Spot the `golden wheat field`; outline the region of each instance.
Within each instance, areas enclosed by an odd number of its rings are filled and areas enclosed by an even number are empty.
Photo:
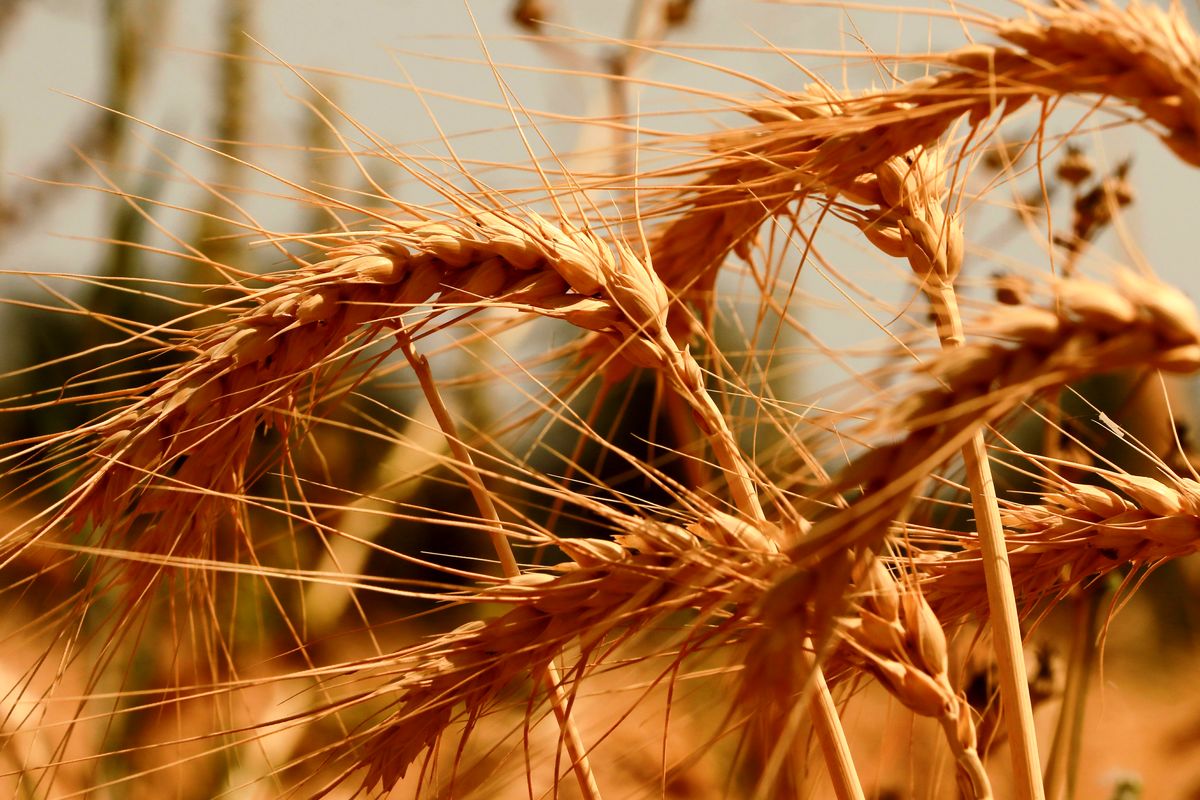
[[[282,3],[277,0],[11,2],[0,5],[0,58],[11,147],[0,192],[0,796],[40,798],[744,798],[1112,800],[1200,797],[1200,459],[1194,437],[1200,330],[1192,238],[1200,213],[1200,47],[1196,8],[1139,1],[886,4],[693,0]]]

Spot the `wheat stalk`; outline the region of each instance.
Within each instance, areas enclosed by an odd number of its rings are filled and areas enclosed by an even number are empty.
[[[942,346],[947,353],[956,355],[965,340],[954,285],[962,265],[964,249],[962,223],[958,214],[943,208],[944,178],[941,151],[920,148],[900,158],[891,158],[875,169],[871,183],[857,177],[846,189],[853,192],[873,183],[881,198],[877,208],[864,213],[859,225],[871,242],[888,254],[905,258],[932,308]],[[1016,603],[990,466],[986,455],[982,428],[976,428],[961,449],[968,474],[981,547],[990,621],[994,634],[1004,708],[1010,734],[1013,767],[1019,797],[1040,798],[1044,795],[1038,771],[1040,762],[1027,686]]]

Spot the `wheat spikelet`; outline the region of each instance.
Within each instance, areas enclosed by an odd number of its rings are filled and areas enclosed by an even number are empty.
[[[947,643],[941,622],[922,593],[914,586],[899,583],[879,560],[872,560],[856,584],[854,612],[841,620],[838,634],[844,644],[831,655],[830,671],[836,673],[838,662],[846,662],[873,675],[901,703],[919,715],[933,718],[939,722],[956,756],[965,795],[977,798],[991,797],[990,781],[978,754],[976,728],[971,708],[962,692],[954,689],[950,681]]]
[[[940,354],[927,362],[922,368],[938,385],[912,394],[897,406],[880,415],[874,423],[879,429],[915,431],[939,425],[961,413],[974,414],[990,406],[987,416],[992,419],[1032,393],[1069,383],[1093,374],[1131,368],[1148,368],[1174,372],[1190,372],[1200,368],[1200,319],[1193,304],[1178,290],[1146,277],[1123,273],[1118,288],[1082,278],[1064,279],[1055,284],[1053,302],[1046,307],[998,306],[991,315],[972,326],[974,335],[983,340]]]
[[[1124,567],[1149,567],[1196,552],[1200,544],[1200,487],[1190,478],[1172,478],[1169,483],[1152,478],[1095,469],[1096,474],[1120,490],[1062,481],[1043,494],[1039,503],[1026,505],[1010,504],[1001,512],[1009,535],[1009,556],[1020,601],[1027,610],[1044,599],[1058,599],[1077,587]],[[979,603],[977,550],[967,538],[962,549],[954,552],[928,551],[916,559],[915,566],[926,577],[925,592],[942,616],[953,619],[973,609]]]

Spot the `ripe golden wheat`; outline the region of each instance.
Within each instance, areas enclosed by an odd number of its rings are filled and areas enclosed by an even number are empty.
[[[460,190],[397,156],[401,168],[443,194],[440,204],[403,203],[373,184],[386,212],[364,203],[360,228],[284,236],[261,230],[293,264],[260,277],[223,264],[229,282],[170,323],[116,320],[138,351],[130,375],[86,372],[51,400],[13,398],[8,409],[85,409],[86,421],[9,443],[4,462],[12,525],[2,540],[12,642],[40,653],[3,699],[7,785],[32,797],[136,796],[170,772],[175,796],[486,796],[690,796],[685,778],[707,763],[706,797],[867,796],[875,771],[856,757],[841,724],[871,680],[902,706],[937,723],[945,759],[909,782],[927,796],[1062,798],[1073,792],[1069,694],[1054,743],[1037,739],[1020,629],[1121,574],[1130,587],[1148,570],[1200,548],[1200,481],[1181,452],[1150,452],[1151,475],[1092,454],[1062,412],[1097,376],[1116,373],[1144,382],[1200,370],[1200,316],[1186,295],[1143,270],[1095,270],[1086,248],[1131,199],[1100,182],[1069,246],[1070,270],[1047,269],[1002,303],[971,296],[972,209],[993,187],[965,189],[1014,115],[1042,106],[1038,128],[1019,142],[1046,175],[1069,137],[1045,133],[1061,97],[1076,96],[1150,130],[1185,165],[1200,166],[1200,43],[1180,8],[1064,2],[1009,20],[960,14],[981,44],[897,58],[940,71],[865,94],[820,83],[729,109],[749,121],[703,140],[659,133],[655,146],[687,156],[628,175],[570,175],[538,165],[539,191]],[[835,221],[875,259],[900,259],[911,300],[872,370],[851,369],[854,392],[782,397],[766,377],[786,349],[734,354],[722,272],[740,270],[757,332],[797,322],[806,300],[790,290],[796,270],[812,270]],[[405,500],[387,482],[338,474],[324,450],[393,446],[418,462]],[[604,436],[605,401],[638,381],[653,386],[648,453]],[[659,725],[639,745],[656,754],[646,775],[624,774],[612,743],[641,703],[659,703]],[[530,402],[495,430],[476,430],[449,396],[462,386]],[[999,666],[990,708],[967,699],[970,642]],[[478,347],[484,382],[455,378],[437,357]],[[429,412],[391,410],[383,379],[399,381]],[[1071,150],[1075,172],[1048,179],[1077,192],[1092,175]],[[620,484],[587,460],[588,447],[624,465]],[[382,538],[381,527],[423,529],[424,545]],[[453,532],[474,561],[435,556]],[[572,454],[547,438],[552,427],[580,440]],[[356,533],[354,514],[381,518],[373,533]],[[311,192],[308,203],[348,210],[328,195]],[[1025,212],[1052,242],[1054,220]],[[983,725],[999,703],[1005,734]],[[343,600],[313,602],[314,591],[333,588]],[[637,199],[592,205],[602,191]],[[636,405],[617,412],[616,426],[637,419]],[[999,481],[999,463],[1030,482]],[[538,467],[539,447],[557,459],[552,470]],[[453,508],[434,509],[438,492],[451,492]],[[1012,443],[1032,423],[1042,439]],[[380,558],[408,566],[375,575]],[[1043,781],[1040,751],[1054,750]]]

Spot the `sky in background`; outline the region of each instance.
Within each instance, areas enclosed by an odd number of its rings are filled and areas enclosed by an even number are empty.
[[[502,98],[493,75],[477,61],[483,53],[474,26],[481,30],[493,58],[503,66],[501,72],[522,105],[566,114],[605,113],[604,83],[554,72],[566,66],[599,72],[615,45],[605,38],[623,36],[631,3],[584,0],[550,2],[565,37],[586,37],[554,52],[517,39],[508,0],[477,0],[468,6],[454,0],[259,0],[249,26],[261,58],[342,71],[371,79],[319,77],[344,108],[387,140],[417,156],[441,153],[428,115],[412,91],[385,83],[413,81],[426,90],[494,103]],[[964,35],[956,23],[886,10],[848,10],[732,0],[697,0],[690,24],[671,33],[670,44],[680,58],[655,57],[639,73],[651,80],[754,98],[765,90],[730,73],[742,72],[784,89],[800,90],[809,81],[789,58],[820,72],[835,84],[870,85],[871,71],[862,68],[844,75],[834,51],[920,52],[962,45]],[[7,192],[69,146],[90,113],[84,99],[103,100],[105,3],[95,0],[0,0],[13,6],[0,48],[0,189]],[[1127,127],[1086,143],[1114,161],[1132,154],[1137,202],[1126,218],[1127,228],[1157,272],[1197,297],[1200,283],[1193,265],[1197,172],[1180,164],[1147,132]],[[171,2],[160,46],[151,54],[150,81],[133,110],[139,117],[181,135],[202,139],[212,134],[218,60],[210,52],[224,49],[221,1]],[[69,187],[52,209],[0,240],[0,267],[10,270],[81,271],[94,265],[99,246],[86,238],[103,235],[114,200]],[[252,160],[299,179],[306,174],[303,131],[310,116],[299,101],[307,92],[299,79],[277,63],[253,69],[251,130]],[[456,148],[464,157],[509,163],[526,159],[521,138],[503,127],[512,125],[505,111],[431,95],[427,98],[440,124],[449,132],[492,131],[456,139]],[[735,120],[712,111],[715,101],[648,86],[637,97],[647,125],[708,132]],[[164,164],[151,154],[157,147],[200,176],[211,173],[212,158],[143,127],[112,174],[127,189]],[[1039,243],[994,210],[967,237],[995,248],[1002,258],[1039,263]],[[578,126],[545,124],[541,131],[557,152],[595,145]],[[250,201],[266,222],[288,228],[295,204]],[[181,204],[196,206],[196,190],[177,178],[168,196]],[[191,221],[164,212],[163,223],[183,233]],[[878,259],[850,246],[838,262]],[[341,158],[334,173],[348,185],[358,180]],[[396,194],[408,200],[425,200],[419,191],[397,183]],[[1015,5],[990,3],[988,9],[1008,15],[1020,14]],[[902,304],[906,291],[899,282],[886,302]],[[787,57],[770,49],[825,51]],[[722,69],[690,63],[694,58],[711,61]],[[658,118],[670,108],[689,113]]]

